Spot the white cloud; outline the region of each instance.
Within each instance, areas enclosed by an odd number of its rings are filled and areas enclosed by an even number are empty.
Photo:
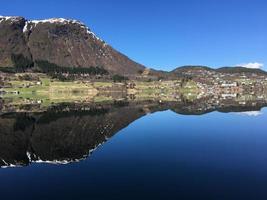
[[[239,115],[248,116],[256,117],[261,115],[264,114],[260,111],[248,111],[246,112],[242,112],[238,113]]]
[[[245,63],[236,65],[237,66],[239,66],[247,68],[255,69],[259,69],[265,66],[263,65],[265,64],[256,62],[252,63],[253,62],[249,63]]]

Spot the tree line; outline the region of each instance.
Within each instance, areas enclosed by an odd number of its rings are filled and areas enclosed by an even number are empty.
[[[53,63],[48,62],[48,61],[39,60],[35,62],[38,68],[41,72],[49,74],[54,73],[60,73],[75,74],[79,75],[83,74],[96,75],[107,75],[109,74],[107,70],[106,70],[102,67],[97,66],[95,67],[92,66],[88,67],[65,67],[59,66]]]
[[[11,56],[11,60],[13,63],[15,68],[15,72],[24,72],[29,69],[33,67],[34,65],[33,61],[30,59],[21,54],[12,54]]]
[[[98,66],[82,67],[67,67],[59,66],[56,64],[43,60],[39,60],[35,61],[35,63],[30,59],[21,54],[12,54],[11,56],[11,60],[13,63],[15,70],[15,72],[24,72],[34,67],[34,71],[36,71],[36,70],[40,72],[49,74],[60,73],[75,74],[79,75],[83,74],[96,75],[107,75],[109,74],[107,70],[106,70],[102,67]]]
[[[21,54],[12,54],[11,57],[14,67],[7,67],[0,71],[13,72],[13,73],[20,72],[18,73],[29,71],[38,72],[47,74],[53,78],[54,78],[58,79],[62,81],[75,80],[76,76],[87,75],[98,75],[102,76],[105,75],[109,75],[109,72],[102,67],[98,66],[82,67],[67,67],[59,66],[56,64],[43,60],[37,60],[34,62],[30,59]],[[122,82],[128,80],[128,78],[127,77],[116,74],[112,76],[111,77],[114,82]]]

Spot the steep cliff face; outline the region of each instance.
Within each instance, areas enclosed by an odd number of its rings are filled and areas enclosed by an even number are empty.
[[[20,17],[0,17],[0,67],[14,66],[11,59],[12,54],[21,54],[30,59],[34,62],[38,60],[43,60],[64,67],[79,67],[102,66],[111,73],[122,74],[122,75],[135,74],[144,69],[144,66],[140,65],[114,49],[99,38],[82,23],[78,21],[74,20],[60,19],[62,18],[43,20],[36,20],[30,21]]]
[[[31,59],[31,54],[28,48],[27,43],[25,37],[23,33],[23,29],[26,22],[25,18],[19,17],[0,17],[0,67],[12,67],[13,63],[11,59],[11,55],[14,54],[20,54],[29,59]]]

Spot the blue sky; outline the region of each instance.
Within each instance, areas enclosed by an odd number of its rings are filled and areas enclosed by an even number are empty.
[[[178,66],[191,64],[204,65],[215,67],[235,65],[255,62],[265,64],[263,69],[267,69],[267,0],[159,0],[155,1],[147,0],[59,0],[45,0],[40,1],[28,0],[13,0],[11,1],[1,1],[0,15],[16,15],[23,16],[29,19],[41,19],[55,17],[72,18],[77,19],[85,23],[100,37],[115,48],[136,61],[149,67],[153,67],[157,69],[170,70]],[[256,64],[251,66],[260,66]]]

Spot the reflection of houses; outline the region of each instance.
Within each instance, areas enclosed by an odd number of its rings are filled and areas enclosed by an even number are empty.
[[[42,104],[43,101],[41,100],[25,99],[25,103],[28,104]]]
[[[237,96],[237,94],[236,93],[230,94],[232,93],[228,94],[221,94],[222,98],[226,99],[227,98],[236,98]]]
[[[134,89],[136,85],[134,82],[130,82],[127,84],[127,88],[132,89]]]
[[[233,87],[237,87],[238,86],[237,82],[232,82],[234,83],[223,83],[222,82],[221,87],[225,88],[228,87],[228,88]]]
[[[9,92],[9,93],[17,95],[21,94],[20,93],[19,91],[13,91]]]

